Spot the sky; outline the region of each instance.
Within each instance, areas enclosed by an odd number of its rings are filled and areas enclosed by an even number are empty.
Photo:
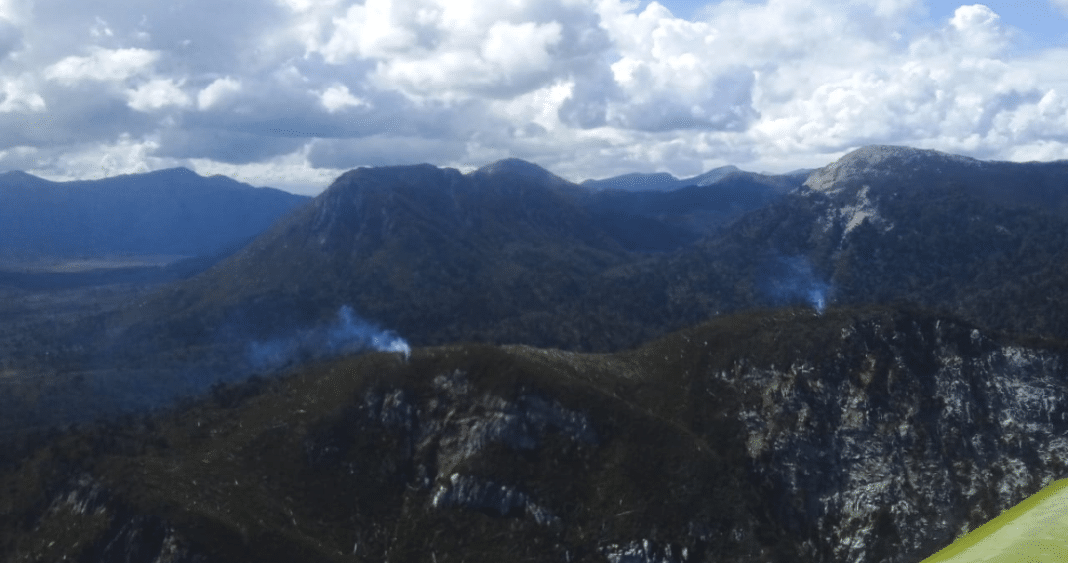
[[[1022,161],[1068,159],[1068,0],[967,3],[913,0],[626,1],[622,0],[152,0],[0,0],[0,170],[22,170],[54,180],[89,179],[180,166],[314,196],[346,169],[427,162],[466,171],[510,156],[535,162],[574,182],[632,172],[669,172],[683,178],[729,163],[752,171],[779,172],[823,166],[852,149],[869,144],[910,145],[986,159]]]

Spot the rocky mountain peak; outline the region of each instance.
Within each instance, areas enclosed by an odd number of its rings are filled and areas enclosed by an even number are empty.
[[[867,184],[871,185],[891,176],[900,177],[914,176],[918,174],[937,174],[955,169],[979,167],[983,162],[967,157],[949,154],[938,151],[900,146],[880,145],[869,145],[850,152],[831,164],[812,173],[805,182],[806,188],[832,195],[836,195],[853,188],[859,188],[860,184]]]

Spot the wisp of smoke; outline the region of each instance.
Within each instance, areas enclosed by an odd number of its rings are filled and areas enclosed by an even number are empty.
[[[261,369],[273,369],[294,361],[306,361],[371,350],[401,353],[407,361],[411,352],[409,344],[395,332],[385,330],[358,316],[350,306],[344,305],[339,309],[336,320],[328,326],[303,329],[287,337],[250,343],[248,350],[249,361],[255,367]]]
[[[397,334],[391,331],[386,331],[357,316],[350,306],[344,305],[339,309],[337,322],[330,331],[331,348],[337,352],[358,351],[369,348],[377,351],[396,352],[403,354],[405,359],[409,358],[411,350],[409,344]]]
[[[831,285],[818,279],[814,273],[810,263],[803,255],[779,259],[774,272],[771,276],[769,291],[773,300],[780,303],[802,301],[810,305],[820,314],[824,312],[832,289]]]

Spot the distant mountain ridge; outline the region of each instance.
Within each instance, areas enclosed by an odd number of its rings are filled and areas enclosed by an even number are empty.
[[[1021,206],[1019,200],[1056,201],[1068,188],[1056,189],[1062,163],[1018,164],[983,163],[914,149],[864,148],[811,175],[779,176],[733,173],[715,183],[667,192],[594,191],[569,183],[534,164],[511,159],[468,173],[426,165],[357,169],[344,174],[309,206],[278,224],[237,255],[198,278],[158,296],[146,310],[174,321],[174,338],[202,334],[229,315],[266,334],[289,325],[327,322],[343,304],[422,345],[469,339],[601,351],[615,350],[726,312],[787,304],[909,302],[953,312],[992,328],[1049,337],[1068,337],[1068,320],[1047,305],[1068,301],[1068,221],[1047,207]],[[894,162],[911,165],[895,178]],[[1003,203],[1004,193],[1020,194],[1013,204]],[[992,188],[985,174],[1005,180]]]
[[[684,247],[702,238],[711,236],[734,220],[753,210],[769,205],[791,191],[800,188],[803,178],[798,176],[757,174],[749,172],[734,172],[704,184],[692,184],[666,191],[651,190],[633,191],[617,189],[603,189],[584,194],[582,201],[592,215],[628,249],[643,251],[671,251]]]
[[[598,180],[590,179],[583,181],[580,185],[595,190],[602,190],[615,189],[629,191],[669,191],[693,185],[702,186],[710,185],[734,173],[743,172],[734,165],[726,165],[689,178],[679,179],[668,173],[663,172],[655,173],[630,173],[622,175]]]
[[[207,255],[235,249],[270,226],[276,219],[311,199],[270,188],[256,188],[223,176],[202,177],[185,168],[174,168],[139,174],[131,174],[96,180],[53,182],[22,172],[10,172],[0,175],[0,257],[21,258],[144,255]]]

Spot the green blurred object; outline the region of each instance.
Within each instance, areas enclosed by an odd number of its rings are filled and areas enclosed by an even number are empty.
[[[1068,479],[1062,479],[1051,484],[989,522],[967,534],[929,558],[922,563],[971,563],[976,562],[999,563],[1019,562],[1050,563],[1068,562],[1068,484]]]

